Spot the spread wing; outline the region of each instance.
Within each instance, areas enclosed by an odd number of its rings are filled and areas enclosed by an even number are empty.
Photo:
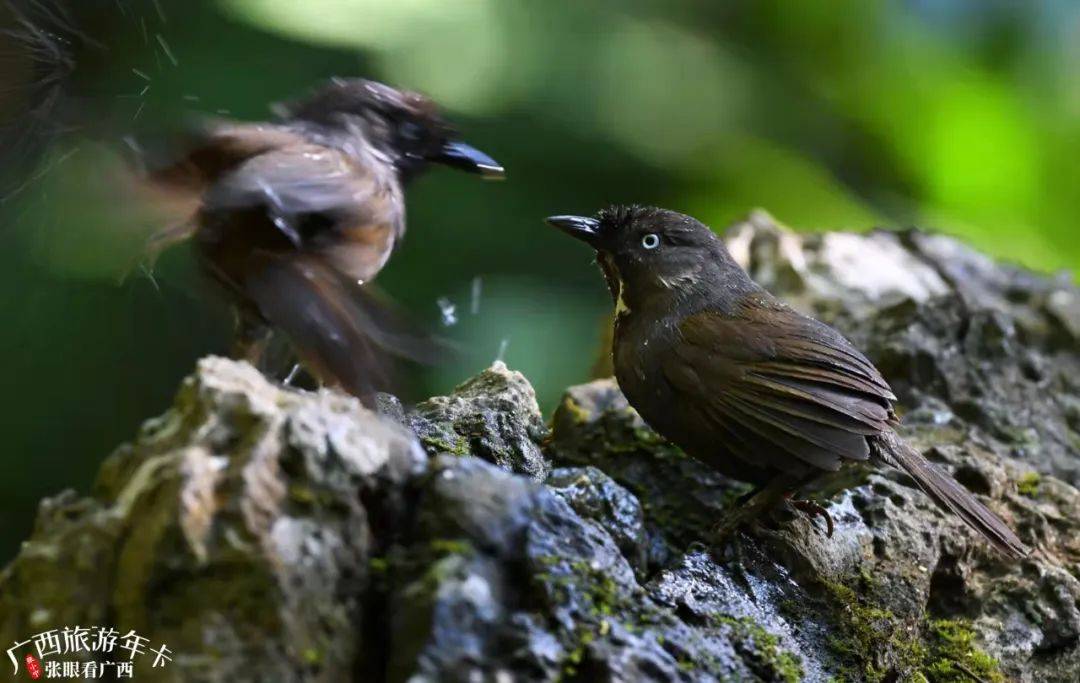
[[[197,228],[192,218],[200,208],[203,193],[217,180],[251,158],[275,149],[304,144],[304,139],[297,133],[283,126],[200,119],[176,136],[143,136],[126,138],[130,151],[127,172],[120,175],[124,187],[133,187],[133,195],[152,208],[166,226],[157,230],[148,237],[145,256],[151,262],[165,249],[190,237]]]
[[[369,281],[379,271],[404,229],[404,211],[401,191],[390,169],[359,164],[340,150],[309,144],[303,144],[269,151],[248,159],[212,184],[203,197],[202,212],[208,214],[257,210],[265,213],[267,229],[279,231],[296,249],[320,253],[342,274],[353,280]]]
[[[227,172],[249,159],[274,149],[304,144],[305,140],[300,134],[284,126],[259,123],[246,123],[221,120],[201,120],[174,138],[138,138],[131,141],[137,153],[136,164],[145,169],[147,180],[164,189],[180,192],[199,193]]]
[[[887,430],[894,420],[890,402],[896,398],[885,381],[869,361],[834,329],[800,314],[775,301],[756,297],[754,316],[744,308],[732,316],[707,311],[689,317],[679,326],[683,341],[664,362],[664,376],[705,417],[735,455],[756,467],[764,463],[778,469],[787,469],[785,463],[836,471],[845,460],[866,460],[870,454],[866,437]]]

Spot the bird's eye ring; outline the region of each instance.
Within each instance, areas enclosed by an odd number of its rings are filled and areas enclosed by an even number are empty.
[[[648,233],[642,237],[642,246],[646,249],[654,249],[659,246],[660,240],[656,234],[652,233]]]

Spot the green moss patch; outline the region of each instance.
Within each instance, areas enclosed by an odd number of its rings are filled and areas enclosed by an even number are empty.
[[[970,683],[977,680],[993,683],[1004,683],[1005,679],[996,660],[976,646],[975,634],[966,620],[928,620],[913,625],[898,617],[891,611],[871,602],[849,587],[838,583],[828,583],[827,587],[835,611],[837,631],[829,640],[829,645],[840,661],[839,680],[864,680],[873,683],[895,680],[925,680],[931,683]]]
[[[970,683],[973,679],[995,683],[1002,683],[1006,680],[996,660],[976,646],[974,633],[968,621],[958,620],[932,620],[927,622],[924,635],[927,645],[927,652],[921,670],[932,683]]]
[[[745,661],[765,680],[780,680],[786,683],[797,683],[803,679],[804,672],[800,659],[791,652],[781,648],[779,638],[749,617],[733,617],[729,615],[715,615],[712,620],[716,624],[727,626],[730,630],[733,643]]]
[[[1041,479],[1040,473],[1032,471],[1024,474],[1017,481],[1017,491],[1021,494],[1030,497],[1034,497],[1037,495]]]

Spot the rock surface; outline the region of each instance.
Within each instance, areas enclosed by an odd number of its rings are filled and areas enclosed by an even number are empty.
[[[719,549],[705,546],[708,532],[746,487],[710,471],[652,433],[608,379],[569,388],[547,428],[526,378],[499,363],[453,391],[406,412],[387,398],[376,415],[341,394],[282,390],[242,363],[206,358],[181,388],[174,407],[107,459],[92,498],[65,493],[42,502],[35,532],[0,576],[0,641],[16,643],[51,628],[104,623],[167,643],[175,658],[164,668],[138,667],[142,679],[174,681],[556,681],[1080,681],[1080,433],[1080,294],[1069,284],[996,263],[948,238],[913,232],[796,236],[757,213],[728,234],[732,250],[761,282],[802,308],[840,326],[878,363],[903,400],[906,436],[1000,513],[1036,551],[1021,563],[1006,562],[955,520],[944,516],[898,472],[879,472],[827,501],[838,528],[830,540],[804,517],[765,519]]]

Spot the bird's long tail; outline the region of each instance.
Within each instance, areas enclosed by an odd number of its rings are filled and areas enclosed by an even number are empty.
[[[875,440],[878,454],[890,464],[901,469],[912,477],[923,491],[927,493],[939,507],[956,515],[984,537],[1000,551],[1014,558],[1022,558],[1031,551],[1017,536],[1009,526],[980,502],[967,490],[947,473],[928,461],[892,430],[881,435]]]

